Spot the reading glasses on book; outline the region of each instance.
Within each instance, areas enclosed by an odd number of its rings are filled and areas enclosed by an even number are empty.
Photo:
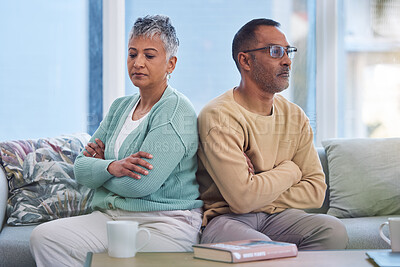
[[[297,48],[295,47],[285,47],[278,45],[270,45],[265,47],[248,50],[243,51],[241,51],[245,53],[252,52],[262,50],[268,50],[271,57],[274,58],[283,58],[285,51],[289,59],[293,59],[295,54],[296,51],[297,53]]]

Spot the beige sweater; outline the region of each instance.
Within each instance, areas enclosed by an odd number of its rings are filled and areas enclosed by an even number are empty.
[[[250,112],[235,102],[232,89],[207,104],[199,115],[198,121],[199,125],[200,145],[198,154],[199,158],[199,168],[197,177],[200,187],[201,198],[204,202],[204,214],[203,225],[207,224],[210,219],[218,215],[229,213],[243,214],[253,212],[265,212],[270,214],[283,211],[288,208],[316,208],[321,206],[323,202],[326,188],[324,174],[316,151],[313,144],[313,134],[308,119],[303,111],[296,105],[288,101],[280,95],[274,96],[273,112],[272,116],[263,116]],[[248,166],[243,151],[247,154],[255,168],[255,176],[248,171]]]

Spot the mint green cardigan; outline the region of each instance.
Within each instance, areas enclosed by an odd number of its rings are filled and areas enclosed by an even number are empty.
[[[139,94],[123,97],[114,101],[107,115],[91,138],[90,143],[97,137],[105,143],[105,160],[84,156],[82,152],[77,158],[74,165],[75,178],[77,182],[95,190],[91,206],[95,209],[121,209],[131,211],[187,210],[202,207],[203,203],[199,198],[198,185],[195,178],[197,167],[197,158],[196,154],[198,146],[197,117],[192,104],[183,94],[168,86],[160,99],[152,108],[148,115],[134,131],[124,141],[119,151],[118,160],[140,151],[148,152],[153,155],[153,159],[144,159],[154,166],[148,175],[141,175],[141,179],[137,180],[130,177],[115,177],[107,171],[108,165],[115,160],[114,149],[115,141],[129,113],[139,98]]]

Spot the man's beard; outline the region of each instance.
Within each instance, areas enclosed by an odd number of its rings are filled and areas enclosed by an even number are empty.
[[[256,60],[254,60],[254,69],[252,73],[252,77],[255,82],[259,87],[259,88],[265,92],[273,94],[282,92],[284,90],[288,88],[289,84],[288,81],[285,86],[281,86],[276,83],[275,82],[273,78],[267,78],[269,77],[265,74],[266,72]]]

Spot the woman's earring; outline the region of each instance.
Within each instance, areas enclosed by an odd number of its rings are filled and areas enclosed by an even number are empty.
[[[167,79],[169,80],[171,77],[171,73],[169,72],[167,72]]]

